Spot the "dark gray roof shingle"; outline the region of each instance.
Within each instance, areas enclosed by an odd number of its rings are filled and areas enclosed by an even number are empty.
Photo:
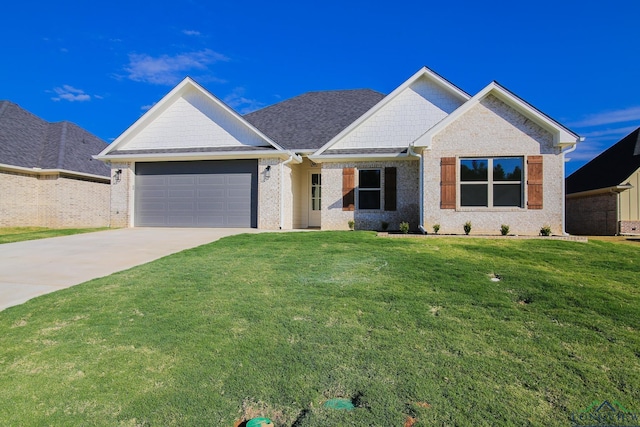
[[[267,107],[244,116],[246,120],[286,150],[317,150],[379,102],[385,95],[369,89],[358,89],[356,90],[346,90],[309,92]]]
[[[611,187],[623,184],[640,166],[640,127],[586,164],[569,176],[566,180],[566,193],[568,194]]]
[[[107,165],[100,161],[92,159],[92,155],[98,154],[107,146],[105,142],[96,136],[74,124],[66,121],[54,123],[50,123],[38,117],[9,101],[0,101],[0,163],[28,168],[59,169],[104,176],[110,176],[110,170]]]

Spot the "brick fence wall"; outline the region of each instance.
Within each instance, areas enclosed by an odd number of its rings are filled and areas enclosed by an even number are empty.
[[[595,195],[572,198],[567,198],[566,203],[566,229],[568,233],[580,235],[614,235],[618,233],[617,205],[617,194],[613,193],[607,193]]]
[[[33,226],[55,228],[86,227],[104,227],[109,226],[109,184],[53,174],[41,175],[1,171],[0,176],[0,227]]]

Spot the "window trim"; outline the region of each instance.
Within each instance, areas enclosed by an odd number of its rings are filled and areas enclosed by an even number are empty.
[[[456,164],[457,168],[456,179],[456,204],[458,210],[465,211],[483,210],[500,211],[525,210],[527,205],[526,198],[526,187],[525,166],[526,156],[521,156],[498,155],[496,156],[470,157],[458,157]],[[494,181],[493,173],[494,163],[494,159],[519,159],[521,166],[521,177],[519,181]],[[516,206],[494,206],[494,185],[512,185],[515,184],[520,185],[520,204]],[[487,160],[487,181],[462,181],[462,162],[466,160]],[[487,206],[482,206],[462,205],[462,185],[486,185],[487,189]]]
[[[383,210],[383,168],[377,167],[368,167],[370,168],[357,169],[358,173],[358,180],[356,188],[357,188],[356,203],[356,210],[365,211],[379,211]],[[365,188],[361,188],[360,183],[360,173],[364,171],[378,171],[379,182],[377,187]],[[360,191],[368,192],[378,192],[378,208],[360,208]]]

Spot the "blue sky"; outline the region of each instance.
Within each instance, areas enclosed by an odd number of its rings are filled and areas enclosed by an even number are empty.
[[[558,121],[587,138],[572,155],[566,171],[570,173],[640,125],[640,2],[632,0],[584,1],[565,0],[525,2],[507,1],[360,1],[284,2],[270,1],[214,2],[190,0],[180,2],[122,1],[96,2],[24,0],[3,5],[0,29],[0,99],[8,99],[48,121],[70,120],[109,142],[125,130],[187,74],[242,114],[308,91],[365,88],[388,93],[425,65],[473,95],[494,79]]]

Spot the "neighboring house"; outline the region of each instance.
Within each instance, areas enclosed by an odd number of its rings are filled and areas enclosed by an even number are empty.
[[[567,231],[573,234],[594,235],[640,234],[640,127],[570,175],[566,180],[566,211]]]
[[[106,143],[90,133],[70,122],[49,123],[8,101],[0,101],[0,226],[36,226],[56,228],[79,227],[100,227],[109,225],[110,181],[110,169],[103,163],[91,158],[106,147]]]
[[[516,234],[537,234],[543,225],[549,225],[556,234],[563,233],[564,171],[564,149],[575,146],[580,137],[494,82],[472,97],[427,68],[423,68],[387,96],[370,90],[310,92],[242,116],[187,77],[97,157],[109,163],[120,182],[112,186],[111,225],[127,226],[257,227],[262,229],[295,228],[347,229],[349,220],[354,220],[356,229],[380,229],[385,221],[393,231],[404,220],[414,229],[429,230],[437,222],[442,233],[462,233],[464,222],[472,221],[474,233],[499,234],[501,224],[508,224]]]

